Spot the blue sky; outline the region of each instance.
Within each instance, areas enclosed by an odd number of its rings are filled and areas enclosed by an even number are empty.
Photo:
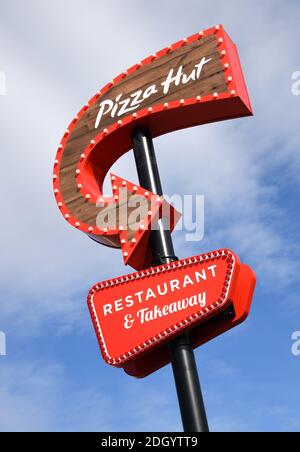
[[[123,430],[181,430],[181,424],[171,370],[169,366],[144,380],[134,380],[120,370],[109,367],[102,361],[86,306],[86,294],[93,283],[130,271],[123,266],[121,253],[99,246],[66,224],[58,213],[52,194],[51,175],[56,148],[66,127],[74,115],[95,92],[124,69],[166,45],[221,22],[238,46],[254,111],[254,117],[180,131],[157,139],[155,143],[165,193],[205,194],[205,237],[201,243],[186,243],[182,231],[173,234],[177,255],[184,257],[221,247],[230,247],[255,269],[258,281],[250,317],[246,323],[197,350],[196,354],[210,426],[213,431],[300,431],[299,388],[300,357],[291,354],[291,334],[300,330],[299,244],[300,134],[299,130],[300,98],[291,94],[292,73],[300,70],[299,49],[300,4],[296,1],[186,1],[184,5],[178,0],[146,3],[136,1],[30,0],[0,0],[0,71],[6,74],[6,96],[0,96],[1,187],[1,271],[0,328],[7,336],[7,357],[0,356],[0,430],[50,431]],[[130,152],[116,164],[113,171],[132,181],[138,181]]]

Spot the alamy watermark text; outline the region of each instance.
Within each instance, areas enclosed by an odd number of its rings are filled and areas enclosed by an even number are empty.
[[[4,332],[0,331],[0,356],[5,356],[6,354],[6,336]]]
[[[300,356],[300,331],[295,331],[292,335],[291,339],[293,342],[291,350],[293,355],[296,356]]]

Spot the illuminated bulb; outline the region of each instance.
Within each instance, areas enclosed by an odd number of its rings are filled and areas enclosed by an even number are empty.
[[[136,243],[136,239],[134,238],[132,238],[131,241],[131,243],[134,243],[132,244]]]
[[[117,185],[114,185],[113,187],[113,191],[116,191],[118,189]]]
[[[232,90],[231,93],[232,96],[235,96],[236,95],[236,91],[234,90]]]
[[[88,230],[89,232],[93,232],[94,228],[93,227],[89,227]]]
[[[69,219],[70,217],[69,213],[68,215],[67,213],[65,216],[66,219]]]
[[[122,185],[125,186],[127,185],[127,183],[124,179],[124,181],[122,181]]]
[[[91,143],[93,145],[97,144],[96,143],[96,141],[95,140],[91,140],[90,144]]]
[[[200,31],[199,34],[200,37],[203,37],[204,36],[204,32],[202,31]]]
[[[198,96],[196,97],[197,101],[201,101],[201,96]]]
[[[76,226],[78,228],[80,225],[79,221],[78,223],[77,221],[75,224],[75,228]]]
[[[78,189],[80,190],[82,188],[82,184],[80,182],[77,186]]]
[[[219,29],[220,31],[220,25],[216,25],[215,29],[218,31]]]
[[[144,230],[145,228],[144,224],[141,224],[139,227],[140,230]]]
[[[117,202],[119,200],[119,196],[117,195],[115,195],[114,198]]]
[[[145,197],[148,197],[149,196],[149,192],[147,190],[144,194]]]
[[[152,112],[153,110],[152,106],[151,108],[150,106],[148,109],[148,112]]]
[[[232,82],[233,79],[230,75],[227,80],[229,81],[227,82]]]
[[[221,36],[218,40],[218,41],[220,44],[223,43],[223,39]]]
[[[137,118],[137,113],[133,113],[132,116],[135,118]]]
[[[136,186],[134,186],[133,189],[133,191],[136,191],[134,192],[138,191],[138,187]]]
[[[58,189],[55,189],[54,192],[56,195],[60,192],[59,191]]]
[[[123,238],[121,241],[121,245],[122,243],[124,245],[126,242],[125,238],[124,240]]]
[[[164,107],[167,108],[168,108],[169,104],[166,102],[165,104],[164,102]]]
[[[103,131],[103,132],[106,136],[108,134],[108,130],[106,127]]]
[[[215,99],[216,98],[218,97],[218,93],[214,93],[213,95]]]
[[[59,208],[62,208],[63,204],[62,202],[59,202],[58,205]]]
[[[225,69],[228,69],[229,67],[229,63],[225,63],[224,66]]]
[[[222,50],[221,55],[224,56],[226,55],[226,50]]]
[[[57,159],[54,161],[54,165],[57,165],[59,162]]]
[[[128,257],[128,252],[124,252],[123,255],[124,257]]]
[[[184,99],[181,99],[180,101],[180,105],[181,103],[182,105],[185,103]]]
[[[87,158],[86,157],[86,155],[85,154],[81,154],[80,158],[83,159]]]
[[[148,216],[151,217],[152,215],[152,211],[148,211]]]
[[[108,232],[108,228],[106,226],[103,230],[105,233]]]
[[[76,175],[79,175],[80,174],[80,170],[78,168],[76,171]]]
[[[53,176],[53,180],[55,180],[59,177],[58,176],[54,174]]]
[[[123,123],[123,121],[122,120],[118,120],[118,124],[120,127]]]
[[[86,199],[90,199],[91,197],[91,195],[90,194],[86,194],[85,198],[86,196]]]
[[[116,179],[115,175],[114,177],[113,175],[111,178],[112,181],[115,181]]]

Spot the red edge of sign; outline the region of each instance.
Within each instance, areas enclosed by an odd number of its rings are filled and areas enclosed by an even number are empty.
[[[249,314],[256,283],[256,276],[253,270],[245,264],[240,264],[240,266],[235,285],[231,294],[231,300],[235,314],[226,318],[216,317],[212,319],[212,322],[204,322],[192,329],[190,333],[193,347],[196,348],[214,339],[237,326],[246,320]],[[130,361],[123,366],[125,372],[129,375],[138,378],[143,378],[158,370],[171,362],[170,355],[170,351],[167,344],[162,344],[160,348],[152,351],[134,360]]]
[[[182,332],[182,330],[190,327],[194,327],[203,320],[211,317],[221,310],[225,308],[230,300],[232,292],[236,285],[236,278],[239,273],[240,262],[238,257],[230,250],[226,249],[222,249],[196,256],[160,266],[151,268],[138,272],[98,283],[90,290],[87,300],[88,306],[95,330],[102,355],[105,361],[109,364],[116,367],[124,367],[125,364],[137,358],[142,354],[144,355],[150,349],[151,351]],[[94,295],[105,288],[142,278],[146,278],[157,273],[170,271],[180,267],[186,267],[196,263],[213,261],[218,259],[225,259],[228,264],[228,269],[220,298],[213,303],[208,307],[203,309],[193,316],[182,319],[182,321],[159,333],[155,337],[151,337],[143,343],[138,345],[134,349],[122,356],[114,357],[109,355],[97,316],[93,300]]]

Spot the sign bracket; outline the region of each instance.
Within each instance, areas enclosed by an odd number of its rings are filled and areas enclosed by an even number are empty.
[[[192,344],[188,333],[185,333],[169,343],[173,371],[184,430],[186,432],[208,432],[209,430],[196,363]],[[163,192],[151,134],[147,128],[138,128],[133,131],[132,137],[134,154],[140,186],[162,197]],[[150,245],[153,256],[153,266],[174,262],[178,260],[175,254],[170,230],[163,218],[157,221],[156,227],[151,231],[150,240]]]

